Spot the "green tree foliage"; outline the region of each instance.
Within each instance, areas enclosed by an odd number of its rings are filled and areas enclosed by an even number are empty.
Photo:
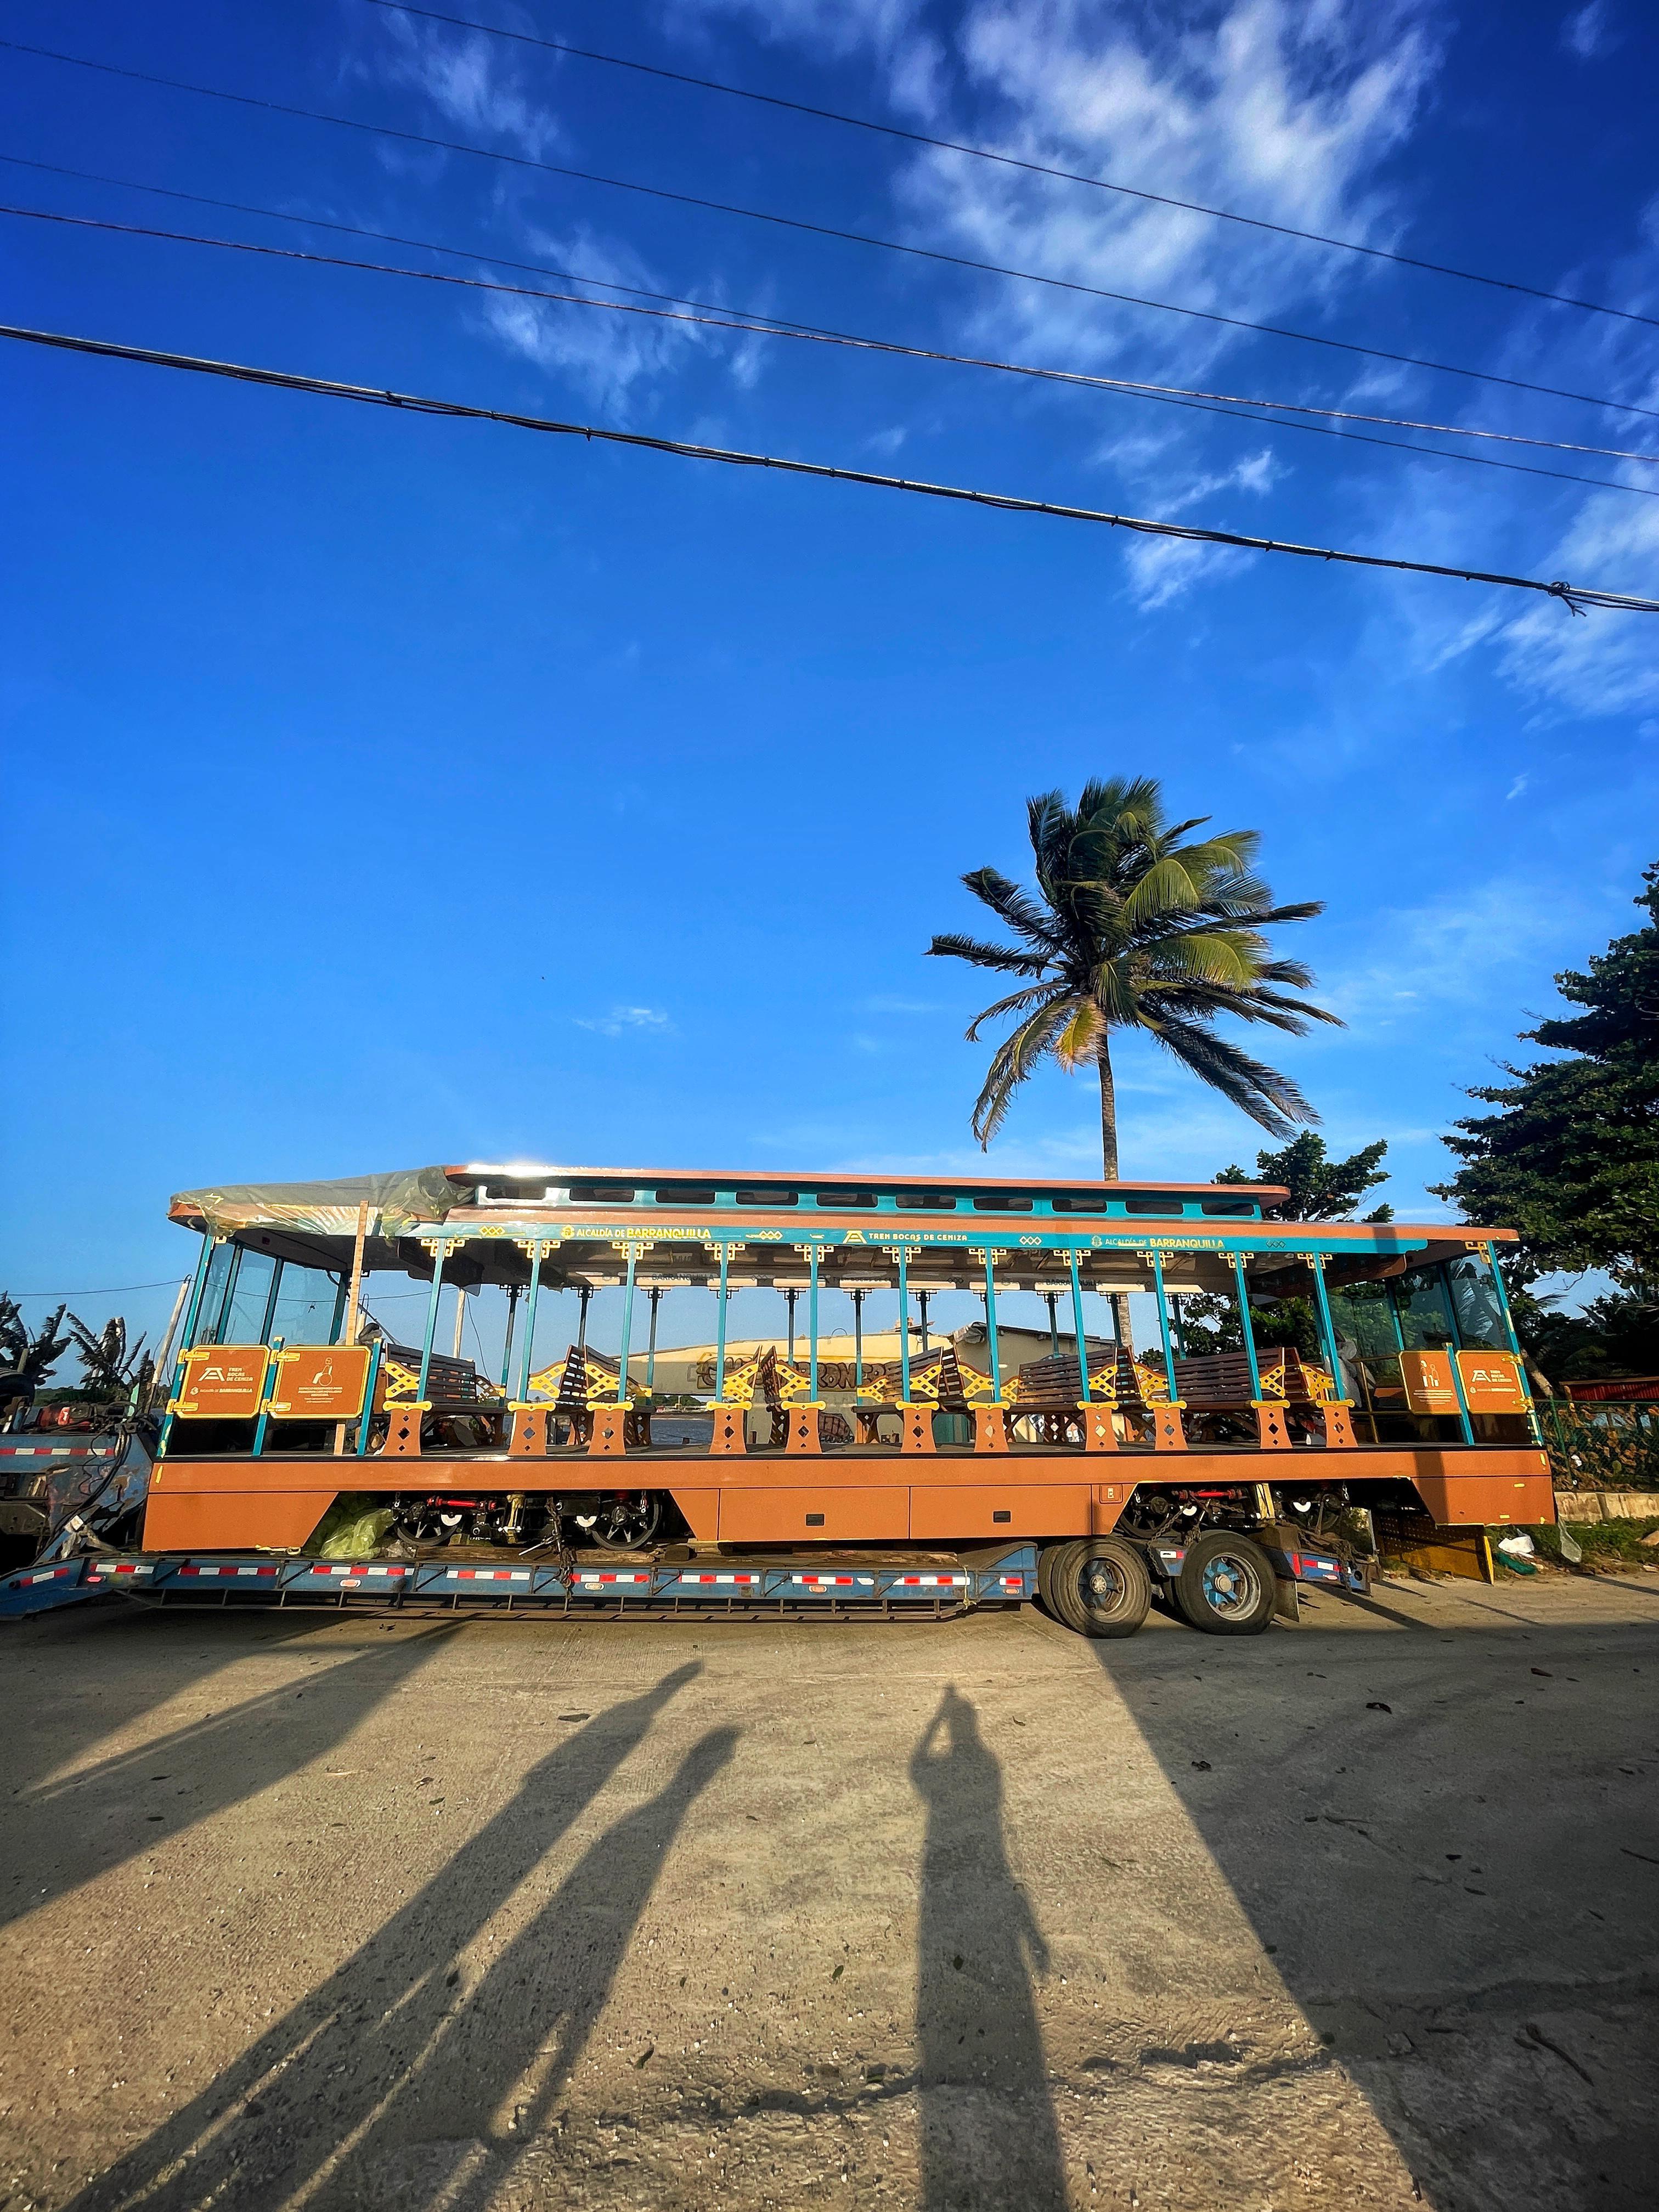
[[[1589,960],[1587,972],[1565,971],[1555,978],[1561,996],[1582,1012],[1543,1020],[1521,1036],[1561,1056],[1504,1069],[1509,1082],[1473,1089],[1469,1095],[1498,1111],[1460,1121],[1444,1141],[1461,1164],[1450,1182],[1435,1188],[1474,1223],[1516,1228],[1520,1246],[1501,1255],[1519,1335],[1547,1373],[1559,1378],[1659,1370],[1659,863],[1647,868],[1636,903],[1648,916],[1645,925]],[[1554,1299],[1534,1297],[1526,1286],[1552,1270],[1603,1270],[1618,1287],[1577,1316],[1559,1312]]]
[[[1644,874],[1644,888],[1636,902],[1650,916],[1646,927],[1614,941],[1582,972],[1565,971],[1555,978],[1561,995],[1583,1012],[1542,1021],[1521,1036],[1563,1056],[1506,1069],[1507,1084],[1474,1088],[1468,1095],[1500,1110],[1459,1121],[1445,1142],[1462,1164],[1449,1183],[1436,1188],[1474,1223],[1516,1227],[1522,1237],[1522,1268],[1527,1280],[1552,1269],[1602,1269],[1630,1290],[1659,1282],[1659,863]]]
[[[1278,906],[1255,870],[1258,834],[1237,830],[1185,842],[1209,817],[1170,823],[1156,780],[1117,778],[1088,783],[1073,809],[1057,791],[1028,801],[1028,830],[1035,860],[1036,895],[988,867],[964,875],[963,884],[1013,934],[1015,944],[995,944],[955,933],[934,936],[928,951],[1020,978],[1020,988],[981,1011],[966,1033],[975,1042],[985,1024],[1015,1017],[1016,1026],[994,1053],[971,1118],[975,1135],[988,1147],[1020,1085],[1048,1058],[1068,1070],[1092,1064],[1099,1077],[1103,1174],[1109,1181],[1121,1173],[1109,1036],[1114,1029],[1141,1030],[1275,1137],[1318,1118],[1293,1081],[1215,1032],[1223,1014],[1294,1034],[1338,1018],[1298,996],[1314,980],[1303,963],[1273,957],[1266,931],[1319,914],[1318,902]]]
[[[1380,1139],[1342,1160],[1329,1160],[1324,1139],[1313,1131],[1304,1131],[1280,1152],[1259,1151],[1254,1176],[1235,1164],[1223,1169],[1215,1178],[1218,1182],[1277,1184],[1289,1189],[1289,1200],[1279,1211],[1288,1219],[1302,1221],[1351,1219],[1359,1199],[1389,1178],[1381,1165],[1387,1151],[1387,1140]],[[1368,1224],[1392,1220],[1394,1209],[1386,1203],[1363,1217]]]

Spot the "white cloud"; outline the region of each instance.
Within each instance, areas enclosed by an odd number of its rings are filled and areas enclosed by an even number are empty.
[[[1234,0],[1199,24],[1164,9],[1111,6],[1102,0],[982,0],[966,13],[959,44],[970,81],[990,112],[975,135],[1024,158],[1308,229],[1387,243],[1394,223],[1370,179],[1408,133],[1436,64],[1426,8],[1411,0],[1328,0],[1299,8],[1279,0]],[[929,153],[911,167],[907,194],[916,221],[981,259],[1048,272],[1080,283],[1260,318],[1352,277],[1350,258],[1194,213],[1028,176],[962,156]],[[1178,363],[1188,378],[1235,340],[1218,326],[1000,282],[981,319],[994,319],[999,338],[1079,366],[1103,367],[1131,349],[1139,374]]]
[[[1379,910],[1367,925],[1367,939],[1387,947],[1386,959],[1325,972],[1320,1001],[1344,1018],[1354,1039],[1376,1038],[1403,1019],[1425,1037],[1433,1034],[1451,1008],[1482,1012],[1499,995],[1512,1002],[1514,985],[1500,994],[1494,987],[1499,976],[1537,975],[1564,963],[1594,932],[1600,913],[1584,898],[1557,881],[1510,875],[1493,878],[1416,907]],[[1328,1036],[1309,1039],[1302,1049],[1332,1042]]]
[[[927,11],[926,0],[679,0],[677,27],[684,31],[689,20],[733,17],[749,21],[762,36],[776,42],[788,41],[839,61],[865,51],[872,52],[884,65],[889,98],[898,106],[921,117],[934,113],[940,100],[939,77],[944,57],[939,40],[921,27]]]
[[[666,1032],[672,1027],[667,1012],[642,1006],[617,1005],[604,1015],[589,1018],[573,1018],[575,1025],[605,1036],[615,1037],[628,1034]]]
[[[533,158],[541,158],[563,137],[556,116],[525,90],[518,71],[501,43],[477,32],[459,39],[435,27],[426,27],[395,12],[385,12],[382,23],[391,50],[384,68],[392,82],[416,88],[430,99],[447,119],[471,132],[504,140]]]
[[[1610,51],[1618,41],[1609,25],[1605,0],[1589,0],[1589,3],[1568,14],[1561,27],[1561,42],[1564,47],[1582,60],[1594,59]]]
[[[1516,776],[1505,793],[1505,801],[1511,801],[1522,796],[1528,787],[1530,777],[1527,773],[1522,773]]]
[[[1146,538],[1134,539],[1126,555],[1132,597],[1141,611],[1151,611],[1170,602],[1201,579],[1255,557],[1242,550],[1178,539]],[[1169,519],[1230,490],[1257,495],[1268,491],[1282,473],[1269,448],[1242,458],[1232,468],[1220,474],[1206,473],[1177,484],[1165,475],[1152,495],[1159,517]],[[1204,519],[1222,527],[1235,526],[1234,519],[1211,503]]]
[[[1499,636],[1499,669],[1511,683],[1571,713],[1602,715],[1646,711],[1659,704],[1659,621],[1651,616],[1595,611],[1577,620],[1558,602],[1540,600],[1504,626]],[[1576,517],[1543,562],[1540,573],[1607,589],[1651,593],[1659,563],[1659,502],[1638,502],[1612,493],[1595,493],[1585,499]]]

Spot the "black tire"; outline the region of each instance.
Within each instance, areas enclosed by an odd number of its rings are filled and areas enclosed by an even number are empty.
[[[1074,1548],[1072,1544],[1051,1544],[1042,1547],[1038,1553],[1036,1571],[1037,1595],[1045,1609],[1053,1614],[1055,1611],[1052,1593],[1052,1579],[1054,1565],[1060,1557]]]
[[[1133,1634],[1143,1623],[1151,1603],[1151,1578],[1139,1550],[1124,1539],[1108,1535],[1062,1546],[1053,1554],[1047,1603],[1062,1624],[1078,1633],[1094,1638],[1119,1638]]]
[[[1273,1565],[1261,1548],[1250,1539],[1224,1531],[1211,1531],[1199,1536],[1189,1545],[1176,1586],[1176,1602],[1188,1622],[1200,1632],[1220,1635],[1249,1635],[1265,1632],[1273,1618],[1275,1584]]]

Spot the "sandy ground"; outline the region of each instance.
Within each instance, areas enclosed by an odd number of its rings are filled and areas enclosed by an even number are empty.
[[[1029,1612],[927,1625],[592,1625],[94,1610],[8,1629],[0,1645],[9,1746],[0,1876],[7,1925],[0,2001],[0,2205],[465,2211],[575,2206],[1243,2207],[1637,2208],[1659,2197],[1659,1577],[1381,1589],[1368,1603],[1322,1595],[1300,1626],[1235,1644],[1157,1619],[1130,1644],[1088,1644]]]

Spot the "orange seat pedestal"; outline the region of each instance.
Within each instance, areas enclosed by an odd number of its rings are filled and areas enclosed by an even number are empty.
[[[1009,1450],[1006,1414],[1000,1406],[981,1407],[975,1406],[971,1410],[974,1430],[974,1449],[975,1455],[1006,1455]]]
[[[622,1405],[602,1406],[591,1408],[592,1429],[587,1448],[590,1455],[619,1456],[626,1454],[624,1427],[628,1408]]]
[[[935,1454],[936,1448],[933,1425],[933,1406],[928,1401],[908,1401],[900,1403],[897,1408],[901,1428],[901,1449],[903,1453]]]

